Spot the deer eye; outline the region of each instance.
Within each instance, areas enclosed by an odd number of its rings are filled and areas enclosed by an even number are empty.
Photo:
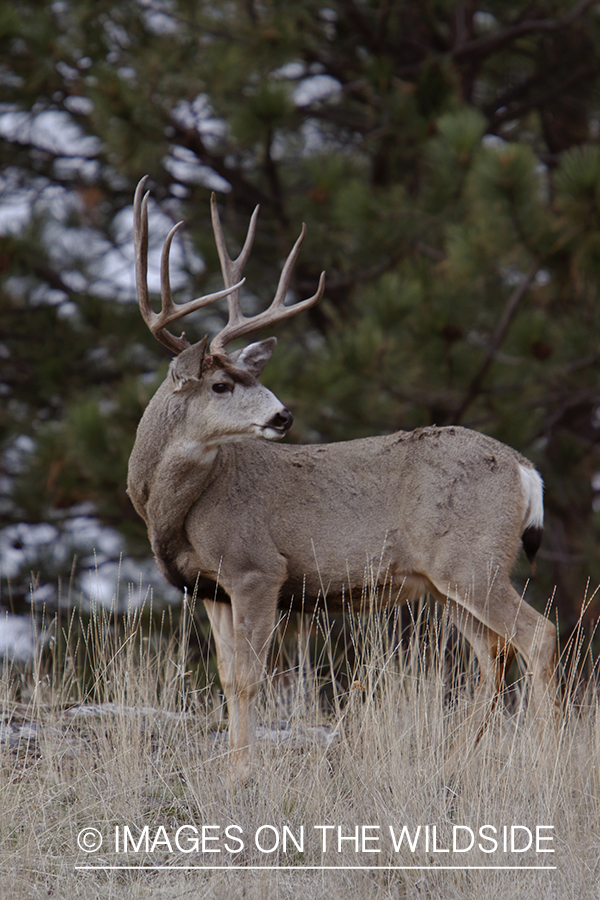
[[[227,392],[232,391],[232,385],[225,383],[216,383],[212,385],[212,391],[218,394],[223,394]]]

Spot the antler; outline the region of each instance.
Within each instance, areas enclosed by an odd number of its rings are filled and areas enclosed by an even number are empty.
[[[211,354],[223,351],[226,345],[237,338],[255,331],[263,327],[291,317],[317,304],[324,293],[325,281],[325,272],[321,273],[317,292],[311,297],[290,306],[283,306],[288,291],[294,265],[306,233],[306,225],[302,225],[301,233],[287,259],[282,270],[274,299],[268,308],[259,314],[249,317],[244,316],[240,309],[239,289],[243,281],[238,281],[250,254],[256,230],[256,222],[259,210],[258,205],[252,214],[245,242],[237,259],[233,260],[228,255],[218,212],[215,194],[211,194],[211,218],[224,281],[227,288],[233,286],[228,298],[229,315],[227,324],[213,339],[210,346]]]
[[[155,313],[150,304],[147,280],[148,234],[148,216],[147,207],[149,192],[142,194],[148,176],[144,176],[137,185],[134,197],[134,235],[136,282],[139,306],[143,318],[153,335],[176,355],[191,345],[183,333],[178,337],[170,333],[166,326],[193,311],[231,294],[239,290],[244,279],[236,284],[226,283],[226,289],[177,305],[172,298],[169,275],[169,256],[171,244],[174,236],[183,223],[179,222],[170,231],[164,243],[161,260],[161,313]]]

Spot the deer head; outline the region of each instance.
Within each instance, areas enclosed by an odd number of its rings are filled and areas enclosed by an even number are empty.
[[[155,313],[150,303],[147,281],[148,232],[148,193],[143,193],[147,175],[138,184],[134,199],[134,235],[138,302],[144,320],[156,338],[177,355],[171,364],[168,377],[156,396],[164,404],[163,394],[169,393],[170,426],[175,428],[179,420],[185,419],[186,434],[197,433],[205,451],[223,442],[250,437],[277,439],[283,437],[293,422],[292,413],[258,380],[276,345],[276,338],[269,338],[230,353],[224,349],[234,340],[295,315],[319,302],[324,292],[324,272],[320,278],[318,289],[312,297],[289,306],[284,305],[296,260],[306,232],[305,225],[283,267],[275,295],[267,310],[247,318],[241,311],[240,290],[244,280],[241,276],[252,249],[259,207],[254,210],[240,255],[233,261],[227,251],[214,193],[211,197],[211,216],[225,289],[181,304],[173,303],[169,278],[169,256],[172,240],[182,223],[175,224],[166,238],[161,258],[161,312]],[[208,344],[208,336],[191,345],[183,332],[180,337],[173,334],[166,327],[191,312],[223,298],[228,300],[228,322]]]

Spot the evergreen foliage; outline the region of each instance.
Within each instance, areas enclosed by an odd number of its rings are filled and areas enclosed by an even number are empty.
[[[229,241],[240,244],[254,204],[262,204],[255,250],[247,269],[248,307],[267,300],[302,220],[309,230],[297,267],[295,290],[307,297],[326,268],[326,300],[308,315],[281,328],[279,348],[264,376],[295,414],[294,441],[339,440],[402,428],[458,422],[487,432],[521,450],[537,464],[546,482],[547,529],[532,595],[543,605],[556,584],[561,623],[567,629],[576,619],[588,576],[594,587],[600,579],[600,458],[600,148],[600,16],[591,0],[555,0],[550,4],[432,0],[216,0],[57,0],[53,3],[6,0],[0,13],[0,318],[3,404],[0,414],[5,523],[64,523],[85,505],[102,522],[122,530],[132,554],[148,553],[143,531],[124,494],[126,465],[137,421],[166,363],[166,354],[145,330],[132,299],[131,198],[139,177],[148,172],[154,198],[150,238],[160,245],[167,221],[187,220],[174,266],[174,281],[186,297],[221,286],[208,209],[209,191],[217,190]],[[192,338],[217,329],[223,309],[197,313],[185,331]]]

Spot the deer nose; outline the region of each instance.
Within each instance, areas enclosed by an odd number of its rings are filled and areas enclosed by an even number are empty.
[[[286,431],[290,429],[293,423],[293,416],[286,407],[273,416],[269,423],[272,427]]]

